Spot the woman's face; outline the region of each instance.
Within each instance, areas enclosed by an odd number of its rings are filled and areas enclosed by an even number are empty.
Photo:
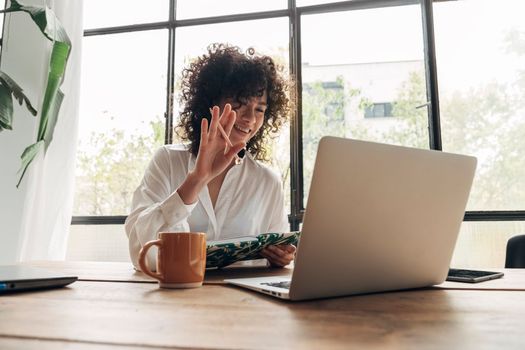
[[[246,104],[240,104],[235,102],[231,99],[225,99],[221,105],[221,111],[226,103],[230,103],[236,112],[236,120],[230,134],[230,139],[233,144],[241,142],[247,143],[258,131],[261,127],[264,121],[265,112],[267,108],[267,94],[265,90],[263,95],[259,97],[253,97],[248,100]]]

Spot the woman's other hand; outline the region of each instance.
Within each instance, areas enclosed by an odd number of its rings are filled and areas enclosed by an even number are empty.
[[[293,261],[295,256],[296,248],[294,245],[272,245],[265,248],[261,251],[261,255],[268,260],[271,266],[276,267],[283,267],[287,265]]]

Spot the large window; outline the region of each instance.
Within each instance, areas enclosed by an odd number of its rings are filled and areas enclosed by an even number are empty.
[[[420,6],[413,5],[385,8],[347,11],[324,14],[306,15],[301,19],[302,72],[303,92],[302,96],[304,205],[308,194],[318,142],[322,136],[327,135],[356,138],[425,148],[429,148],[428,135],[428,116],[426,110],[415,108],[426,102],[426,91],[424,77],[424,55]],[[337,82],[338,89],[327,83],[331,81]],[[339,38],[336,40],[326,40],[326,38]],[[394,116],[397,118],[378,118]]]
[[[525,25],[521,16],[525,11],[525,2],[518,0],[467,0],[434,4],[434,15],[442,132],[443,150],[473,155],[479,160],[476,175],[467,208],[471,211],[485,211],[516,211],[525,209]],[[454,262],[456,266],[502,266],[505,258],[505,244],[511,236],[525,232],[524,222],[508,221],[464,223],[456,247]]]
[[[77,165],[74,210],[75,215],[126,215],[129,211],[131,195],[139,183],[146,165],[155,149],[164,143],[164,119],[166,87],[167,30],[152,30],[150,31],[86,37],[83,42],[82,83],[80,106],[79,141],[77,152]]]
[[[172,130],[178,119],[178,86],[181,69],[213,42],[225,42],[273,56],[294,79],[297,99],[290,121],[273,145],[274,167],[283,175],[292,230],[299,228],[305,208],[317,144],[323,135],[332,135],[475,155],[480,163],[453,261],[456,266],[502,266],[506,239],[522,230],[525,217],[525,77],[525,26],[520,17],[525,9],[523,0],[462,0],[456,1],[398,0],[394,1],[276,0],[267,1],[155,0],[147,2],[116,0],[92,0],[85,2],[85,31],[76,193],[68,259],[125,260],[127,247],[122,224],[129,210],[132,192],[138,184],[153,151],[161,144],[178,141]],[[102,240],[110,240],[109,244],[97,244]]]
[[[525,24],[521,15],[525,9],[524,1],[471,0],[455,2],[439,3],[435,5],[435,27],[442,128],[443,150],[469,154],[478,157],[478,170],[468,206],[468,210],[519,210],[525,207],[525,30]]]

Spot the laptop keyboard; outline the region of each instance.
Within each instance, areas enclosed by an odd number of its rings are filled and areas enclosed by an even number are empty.
[[[286,289],[289,289],[290,287],[291,281],[282,281],[280,282],[273,282],[261,283],[261,285],[266,285],[270,286],[275,287]]]

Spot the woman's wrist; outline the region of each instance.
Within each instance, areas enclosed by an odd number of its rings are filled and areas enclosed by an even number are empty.
[[[206,186],[209,181],[202,177],[190,171],[184,181],[181,185],[177,190],[180,197],[185,204],[192,204],[196,202],[198,198],[198,195],[202,189]]]

